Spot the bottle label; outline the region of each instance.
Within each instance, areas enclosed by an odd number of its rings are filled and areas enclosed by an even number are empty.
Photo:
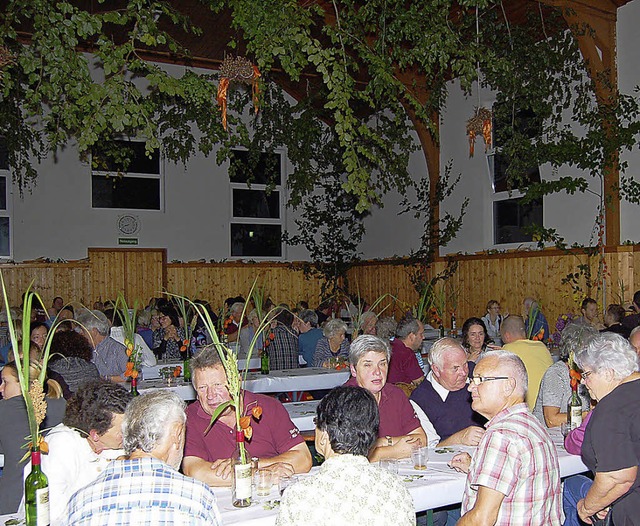
[[[252,473],[251,464],[237,464],[234,466],[235,474],[235,499],[249,499],[252,495]]]
[[[571,406],[570,411],[570,423],[573,429],[579,427],[582,423],[582,410],[581,406]]]
[[[49,488],[47,486],[46,488],[38,489],[36,490],[35,495],[37,522],[37,526],[49,526],[50,522]]]

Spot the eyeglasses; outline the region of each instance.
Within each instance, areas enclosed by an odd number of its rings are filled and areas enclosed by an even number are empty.
[[[509,377],[501,376],[491,377],[477,376],[473,376],[469,379],[473,382],[474,385],[478,386],[483,383],[487,381],[500,380],[505,379],[509,379]]]
[[[592,370],[590,371],[582,371],[581,376],[583,380],[586,380],[594,371]]]

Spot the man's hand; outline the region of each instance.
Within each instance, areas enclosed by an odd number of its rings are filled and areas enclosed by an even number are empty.
[[[449,467],[459,472],[464,473],[468,473],[470,466],[471,461],[471,457],[468,453],[464,452],[455,455],[449,464]]]
[[[478,445],[485,432],[483,428],[476,426],[470,426],[455,433],[445,440],[440,442],[438,446],[461,445],[472,446],[474,447]]]
[[[231,459],[219,459],[211,463],[210,469],[214,472],[215,476],[221,479],[226,480],[231,477],[233,468],[233,464]]]

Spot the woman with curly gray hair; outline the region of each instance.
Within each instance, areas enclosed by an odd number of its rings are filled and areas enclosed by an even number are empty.
[[[559,361],[550,366],[543,376],[533,413],[541,423],[545,424],[548,428],[557,427],[567,420],[567,411],[568,403],[571,397],[571,390],[568,360],[570,355],[582,349],[595,337],[600,333],[591,325],[571,323],[562,332]],[[590,399],[585,387],[581,385],[579,391],[583,406],[583,413],[588,412],[590,407]]]
[[[333,358],[342,357],[346,359],[349,355],[349,342],[346,337],[347,326],[345,322],[339,319],[330,319],[325,325],[323,329],[324,336],[317,343],[313,361],[313,367],[322,367],[324,363]]]
[[[563,505],[567,519],[564,524],[571,526],[580,524],[578,518],[590,525],[594,518],[604,518],[608,513],[615,525],[627,525],[638,524],[638,511],[640,507],[640,410],[640,375],[638,371],[638,358],[632,345],[620,335],[612,333],[603,333],[596,337],[585,347],[576,351],[574,359],[582,371],[582,380],[594,400],[598,402],[586,427],[582,449],[582,460],[594,475],[593,481],[585,476],[570,477],[564,484]]]

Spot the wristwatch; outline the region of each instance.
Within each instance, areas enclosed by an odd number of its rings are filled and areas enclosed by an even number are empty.
[[[393,445],[393,442],[391,436],[387,435],[385,437],[387,441],[387,446],[389,446],[389,447]]]

